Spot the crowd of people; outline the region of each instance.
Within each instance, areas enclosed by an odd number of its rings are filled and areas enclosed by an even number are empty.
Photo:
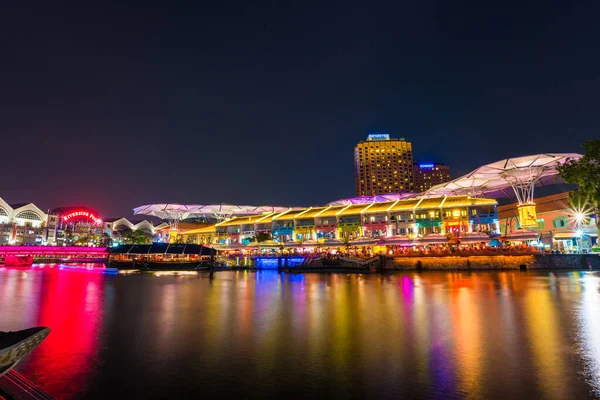
[[[280,255],[289,256],[311,256],[312,258],[335,259],[342,257],[367,259],[378,255],[397,256],[409,256],[436,255],[440,256],[449,255],[463,255],[519,253],[532,253],[537,251],[536,247],[530,246],[524,243],[517,243],[503,242],[496,246],[491,246],[487,243],[480,243],[464,245],[460,244],[434,244],[418,246],[386,246],[386,250],[369,246],[345,246],[334,248],[313,248],[309,249],[297,248],[285,249],[282,253],[279,249],[257,250],[235,250],[227,252],[223,255],[231,259],[247,257],[268,256],[276,257]]]
[[[497,246],[491,246],[486,243],[480,243],[469,245],[445,244],[440,244],[424,246],[398,247],[388,251],[388,255],[397,256],[402,256],[435,255],[439,256],[450,255],[482,255],[505,254],[516,254],[537,252],[537,248],[523,243],[514,243],[504,242]]]

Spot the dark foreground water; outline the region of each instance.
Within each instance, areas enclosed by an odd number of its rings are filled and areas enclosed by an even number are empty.
[[[235,398],[282,397],[389,398],[579,399],[600,397],[600,274],[592,272],[528,273],[523,272],[401,273],[386,276],[333,274],[284,275],[273,272],[222,272],[211,279],[205,274],[182,277],[142,275],[113,277],[74,271],[0,269],[0,330],[15,330],[41,324],[53,329],[48,339],[20,364],[19,371],[59,398]]]

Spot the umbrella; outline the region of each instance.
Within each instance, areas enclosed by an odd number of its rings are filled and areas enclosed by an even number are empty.
[[[389,245],[402,245],[411,246],[412,244],[412,239],[405,235],[392,235],[394,236],[385,237],[381,238],[384,244]]]
[[[534,231],[530,231],[525,229],[517,229],[504,237],[504,239],[514,241],[522,241],[537,240],[538,238],[538,233]]]
[[[449,241],[447,237],[443,235],[439,234],[429,234],[422,238],[417,238],[419,239],[415,240],[414,244],[418,245],[439,244],[444,244],[449,243]]]
[[[493,247],[497,247],[501,246],[502,243],[497,239],[494,239],[489,242],[489,246]]]
[[[307,241],[303,241],[300,245],[300,247],[316,247],[320,246],[320,243],[314,240],[305,240]]]
[[[350,241],[349,240],[349,245],[366,245],[373,244],[377,242],[377,239],[368,237],[359,237]]]
[[[486,234],[482,232],[469,232],[471,233],[467,233],[460,236],[459,240],[461,244],[475,243],[486,242],[490,239],[489,235]]]
[[[224,250],[233,249],[240,249],[248,247],[242,243],[232,243],[230,244],[223,244],[219,245],[218,249],[226,249]]]
[[[248,245],[248,247],[263,248],[279,248],[283,246],[283,244],[272,240],[266,240],[268,241],[260,242],[253,242]]]
[[[328,247],[340,247],[345,245],[346,244],[342,241],[338,239],[328,239],[323,242],[323,246]]]

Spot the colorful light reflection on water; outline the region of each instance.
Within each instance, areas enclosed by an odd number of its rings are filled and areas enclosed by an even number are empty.
[[[164,274],[111,276],[56,268],[0,269],[0,330],[15,330],[41,324],[53,329],[48,339],[19,365],[19,371],[59,398],[97,398],[115,396],[143,398],[171,398],[231,394],[243,397],[298,396],[354,398],[377,397],[434,398],[592,398],[600,395],[600,273],[561,273],[486,272],[476,273],[407,273],[388,275],[310,274],[288,275],[272,271],[248,272],[220,272],[211,277],[203,272],[186,276]]]

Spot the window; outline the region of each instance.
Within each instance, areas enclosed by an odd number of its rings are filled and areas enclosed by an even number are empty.
[[[25,211],[21,212],[15,217],[18,218],[36,221],[41,221],[42,219],[38,214],[32,211]]]
[[[556,228],[562,228],[569,225],[568,224],[567,217],[566,217],[560,216],[562,217],[558,217],[553,220],[553,227]]]
[[[542,217],[541,219],[537,219],[537,224],[538,229],[544,229],[545,227],[544,219]]]

